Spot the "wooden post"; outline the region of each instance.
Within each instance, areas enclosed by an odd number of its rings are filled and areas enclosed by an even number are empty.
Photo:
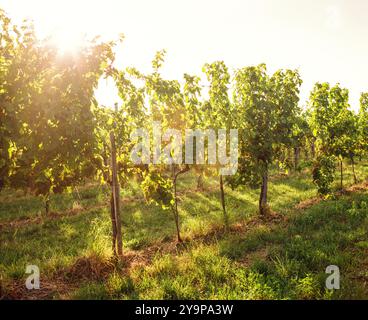
[[[351,160],[353,173],[354,180],[354,184],[357,184],[357,177],[355,171],[355,165],[354,156],[351,156]]]
[[[117,235],[116,222],[115,215],[114,194],[112,190],[110,201],[110,211],[112,226],[112,250],[115,256],[116,254],[117,256],[116,243]],[[112,187],[112,182],[111,185]]]
[[[340,155],[340,189],[343,190],[343,159]]]
[[[267,200],[268,188],[268,164],[266,164],[263,175],[262,179],[261,192],[259,202],[259,211],[261,216],[264,216],[268,214],[269,213]]]
[[[228,218],[226,208],[225,195],[224,190],[223,177],[220,173],[220,194],[221,204],[222,206],[224,219],[225,229],[227,232],[229,225]]]
[[[110,132],[111,154],[111,169],[112,175],[111,184],[112,190],[111,211],[111,215],[113,227],[113,241],[114,253],[118,256],[122,256],[123,252],[122,243],[121,224],[120,211],[120,187],[118,177],[116,149],[115,136],[114,132],[112,131]],[[118,107],[115,103],[115,112],[117,112]],[[115,129],[117,124],[114,124]]]
[[[50,207],[50,195],[48,194],[44,197],[45,201],[45,209],[46,215],[48,215],[50,210],[49,211]]]

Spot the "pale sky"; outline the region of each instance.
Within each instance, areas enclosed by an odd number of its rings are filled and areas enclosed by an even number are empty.
[[[17,23],[27,17],[34,20],[37,31],[42,38],[52,33],[61,48],[66,51],[76,45],[83,34],[94,35],[100,34],[107,39],[115,39],[119,33],[125,33],[126,39],[118,52],[118,67],[134,66],[143,71],[149,71],[151,61],[156,50],[167,49],[167,61],[164,68],[164,77],[181,80],[184,73],[197,74],[204,78],[201,69],[204,63],[223,59],[230,69],[262,63],[266,63],[270,72],[280,68],[299,68],[304,83],[302,87],[301,104],[304,104],[314,83],[327,81],[333,84],[339,82],[350,90],[350,102],[354,109],[358,109],[360,92],[368,90],[368,40],[368,0],[179,0],[0,0],[0,4]],[[115,100],[114,91],[102,84],[97,96],[101,103],[112,105]]]

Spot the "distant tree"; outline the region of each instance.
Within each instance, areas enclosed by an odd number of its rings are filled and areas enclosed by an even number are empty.
[[[20,49],[17,43],[21,41],[21,34],[16,26],[12,26],[10,20],[0,8],[0,27],[1,31],[0,36],[0,190],[9,183],[8,178],[10,171],[14,164],[14,155],[16,151],[15,140],[18,136],[18,132],[21,126],[17,118],[17,113],[20,108],[20,102],[16,101],[27,95],[22,92],[23,87],[20,85],[24,78],[19,79],[16,72],[19,67],[15,67],[15,60]],[[19,94],[16,96],[15,94],[18,90]],[[11,32],[13,28],[14,33]]]
[[[310,99],[310,103],[312,114],[312,123],[314,132],[318,140],[320,152],[326,156],[334,155],[339,159],[340,165],[340,188],[343,189],[343,159],[348,157],[351,158],[355,156],[356,129],[355,124],[355,118],[353,114],[349,109],[349,93],[347,89],[341,88],[339,84],[332,87],[327,83],[317,83],[311,93]]]
[[[19,28],[11,26],[13,32],[2,32],[1,49],[4,55],[0,58],[3,80],[0,92],[1,112],[6,120],[0,125],[2,131],[0,151],[6,161],[0,164],[1,181],[12,187],[26,189],[38,195],[43,195],[45,200],[45,210],[49,210],[49,194],[62,192],[94,174],[93,162],[95,148],[94,119],[91,107],[98,82],[106,67],[113,60],[112,43],[98,43],[93,41],[76,56],[60,56],[55,49],[38,40],[31,24],[26,23]],[[1,13],[4,29],[10,29],[10,21]]]
[[[209,100],[206,106],[206,117],[207,127],[216,130],[225,128],[228,133],[231,128],[232,129],[234,113],[233,106],[229,98],[228,92],[230,83],[230,75],[227,67],[223,61],[217,61],[210,64],[205,64],[203,71],[206,75],[209,82]],[[224,179],[223,174],[219,173],[220,198],[224,217],[225,226],[228,227],[228,216],[226,208],[226,204],[224,186]]]
[[[146,89],[149,99],[152,124],[155,122],[159,123],[161,132],[166,134],[170,129],[170,135],[162,138],[158,136],[158,149],[152,150],[154,162],[157,161],[160,163],[150,167],[150,173],[145,176],[143,187],[146,198],[151,200],[160,205],[165,209],[170,208],[173,212],[177,233],[177,238],[178,242],[183,242],[180,234],[177,186],[178,177],[191,170],[188,164],[182,164],[183,157],[181,148],[183,142],[182,137],[184,136],[187,122],[187,114],[184,99],[179,81],[173,80],[169,80],[163,79],[160,73],[160,69],[164,61],[165,51],[160,51],[156,55],[152,63],[154,73],[144,76]],[[163,198],[156,195],[161,189]],[[181,140],[177,142],[175,136]],[[177,164],[176,158],[181,160]],[[169,188],[173,189],[169,192]]]
[[[201,94],[202,88],[200,84],[200,78],[197,76],[193,76],[188,74],[184,74],[184,79],[185,81],[183,89],[183,94],[186,111],[187,125],[187,129],[197,130],[198,129],[206,129],[206,124],[204,110],[204,105],[201,99]],[[196,147],[195,143],[193,147],[193,151],[194,161],[195,165],[190,166],[198,173],[197,184],[197,190],[203,190],[204,187],[203,182],[203,178],[205,170],[205,166],[196,163],[196,156],[197,152]]]
[[[360,99],[360,107],[358,115],[358,124],[359,144],[359,148],[361,152],[360,155],[362,154],[366,154],[368,151],[368,93],[362,93]]]
[[[236,82],[235,93],[235,100],[237,108],[237,113],[242,131],[242,139],[241,161],[243,163],[238,170],[238,182],[241,183],[252,181],[253,183],[257,180],[261,187],[259,203],[259,211],[261,215],[266,215],[269,210],[267,198],[268,191],[269,169],[274,160],[280,157],[280,146],[291,147],[292,143],[292,130],[298,110],[299,92],[299,88],[302,82],[297,71],[287,70],[281,70],[276,72],[273,76],[269,77],[266,72],[266,66],[263,64],[255,67],[248,67],[238,70],[235,77]]]
[[[308,139],[310,136],[310,128],[305,114],[299,109],[295,119],[293,126],[291,140],[292,146],[294,153],[294,169],[295,171],[299,170],[299,166],[301,150],[307,150],[308,143]]]
[[[305,151],[308,155],[310,150],[310,156],[312,160],[314,160],[316,156],[316,138],[315,134],[313,130],[313,121],[311,109],[308,105],[303,114],[304,118],[307,123],[308,128],[305,128],[306,147]]]
[[[344,124],[346,132],[345,136],[346,150],[346,154],[349,159],[351,163],[352,167],[354,181],[355,185],[358,181],[355,169],[355,158],[361,154],[359,134],[359,119],[357,114],[350,110],[349,109],[346,113],[345,121],[344,119],[345,124]]]

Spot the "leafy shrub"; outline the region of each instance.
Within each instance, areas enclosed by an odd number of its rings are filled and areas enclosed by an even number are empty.
[[[153,202],[157,205],[161,205],[163,209],[167,209],[171,207],[174,203],[174,198],[172,190],[172,181],[163,177],[157,172],[153,171],[145,175],[144,180],[142,183],[142,188],[146,201]]]
[[[331,185],[334,180],[334,174],[336,167],[336,156],[328,156],[322,155],[317,158],[314,164],[313,169],[313,181],[317,186],[319,194],[324,195],[328,195],[331,191]]]

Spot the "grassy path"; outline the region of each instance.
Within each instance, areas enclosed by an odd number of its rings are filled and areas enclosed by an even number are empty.
[[[188,176],[181,183],[180,205],[182,230],[186,241],[185,246],[177,247],[174,241],[174,227],[170,212],[164,212],[159,208],[134,201],[139,195],[133,192],[125,194],[123,223],[126,257],[125,263],[120,264],[110,260],[110,226],[106,195],[92,189],[81,190],[81,198],[86,209],[70,210],[66,204],[71,199],[60,199],[58,213],[54,217],[38,220],[35,207],[13,223],[8,218],[2,221],[3,227],[0,236],[0,271],[3,295],[10,297],[33,298],[28,292],[24,291],[24,266],[30,263],[40,265],[43,276],[43,289],[34,294],[39,298],[94,298],[203,299],[210,298],[233,299],[331,298],[331,293],[324,290],[325,269],[327,265],[335,263],[342,268],[349,286],[332,295],[337,298],[356,297],[367,297],[366,286],[366,248],[367,220],[365,216],[366,184],[348,188],[346,194],[340,194],[338,200],[320,201],[315,196],[315,190],[308,177],[303,174],[273,179],[270,190],[271,206],[278,213],[269,220],[260,220],[256,214],[258,191],[246,188],[235,191],[226,190],[231,226],[230,233],[224,233],[220,206],[215,182],[209,180],[206,193],[194,192],[193,178]],[[362,177],[366,177],[366,167],[362,165],[359,170]],[[9,205],[9,201],[1,203],[0,208]]]

